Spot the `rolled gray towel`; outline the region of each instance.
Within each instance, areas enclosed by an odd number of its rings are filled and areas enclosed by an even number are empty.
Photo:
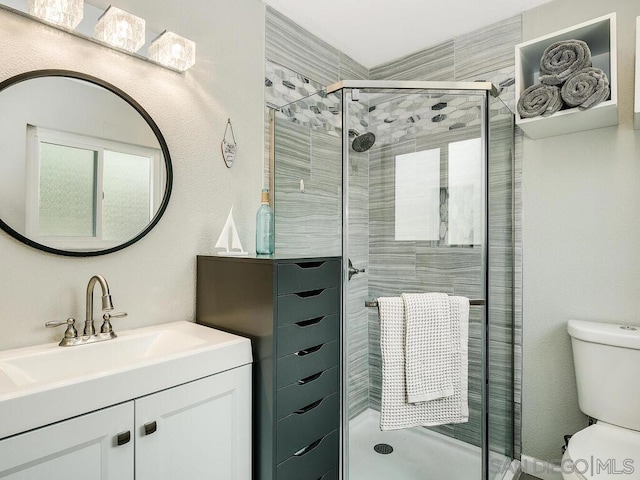
[[[518,112],[522,118],[529,118],[542,115],[546,117],[558,111],[563,105],[560,93],[560,88],[555,86],[542,84],[535,84],[524,91],[521,95],[518,101],[517,108]]]
[[[567,40],[553,43],[545,49],[540,61],[540,82],[549,85],[561,85],[573,74],[577,71],[592,65],[592,59],[591,52],[588,46],[584,41],[578,40]]]
[[[610,94],[610,85],[608,77],[601,69],[593,67],[589,67],[578,71],[569,78],[562,87],[561,92],[562,99],[570,107],[577,107],[581,110],[585,110],[594,106],[607,99]]]

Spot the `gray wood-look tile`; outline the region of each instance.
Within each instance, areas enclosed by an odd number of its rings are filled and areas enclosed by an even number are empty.
[[[375,67],[370,70],[370,78],[376,80],[382,79],[387,80],[452,80],[454,77],[454,41],[450,40],[381,65]]]
[[[454,42],[454,52],[455,80],[463,80],[479,74],[484,74],[505,67],[514,65],[514,46],[521,41],[521,16],[517,15],[501,22],[496,23],[467,34],[455,37]]]
[[[339,78],[341,80],[368,80],[370,73],[368,69],[343,53],[340,53]]]
[[[325,85],[333,83],[339,80],[340,52],[293,22],[283,15],[268,6],[266,12],[266,38],[265,47],[267,59],[286,66],[293,70]]]

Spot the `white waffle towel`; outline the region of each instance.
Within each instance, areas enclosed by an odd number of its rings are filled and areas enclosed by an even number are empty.
[[[378,299],[381,327],[382,379],[381,430],[391,430],[419,426],[429,426],[467,422],[469,417],[468,400],[468,332],[469,303],[466,297],[448,297],[452,323],[452,342],[451,369],[453,388],[453,394],[446,397],[420,403],[408,403],[405,370],[405,346],[406,318],[404,300],[400,297],[383,297]]]
[[[407,391],[407,402],[412,403],[419,403],[450,396],[454,393],[452,368],[453,364],[453,355],[458,353],[458,348],[453,348],[454,337],[455,333],[450,311],[449,295],[442,293],[420,293],[416,294],[401,294],[404,302],[406,327],[405,336],[405,372]]]

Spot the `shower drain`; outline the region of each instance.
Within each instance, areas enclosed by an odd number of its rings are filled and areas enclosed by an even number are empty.
[[[393,452],[393,448],[391,445],[384,443],[379,443],[381,444],[376,444],[374,447],[374,451],[380,454],[389,454]]]

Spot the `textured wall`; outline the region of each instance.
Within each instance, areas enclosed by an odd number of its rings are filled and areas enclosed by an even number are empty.
[[[635,19],[640,13],[640,2],[625,0],[614,0],[604,3],[593,0],[557,0],[523,14],[523,39],[528,40],[613,12],[617,12],[619,126],[536,140],[524,139],[523,177],[524,295],[523,454],[558,463],[561,456],[562,435],[572,433],[587,426],[587,419],[578,409],[570,343],[565,324],[571,318],[610,322],[639,324],[640,298],[640,252],[638,241],[640,234],[640,161],[640,133],[633,130],[633,102],[635,39]]]
[[[117,6],[146,18],[150,29],[161,31],[166,27],[197,42],[197,62],[194,68],[181,75],[4,11],[0,11],[0,78],[4,79],[26,71],[49,68],[76,70],[100,77],[122,89],[140,103],[156,121],[164,135],[172,156],[174,171],[174,190],[168,209],[157,227],[138,243],[120,252],[97,258],[75,259],[49,255],[26,246],[0,232],[0,321],[3,333],[0,339],[0,350],[59,339],[63,332],[43,328],[44,322],[74,316],[81,321],[84,316],[84,291],[91,274],[100,273],[108,278],[116,307],[130,313],[129,317],[116,323],[115,330],[178,320],[193,320],[195,304],[195,255],[213,253],[213,245],[232,205],[242,242],[248,251],[254,248],[255,211],[259,205],[263,144],[263,87],[259,80],[264,73],[264,4],[258,0],[202,2],[191,0],[179,3],[166,0],[122,0]],[[227,117],[233,120],[240,151],[232,170],[226,168],[219,152]]]

